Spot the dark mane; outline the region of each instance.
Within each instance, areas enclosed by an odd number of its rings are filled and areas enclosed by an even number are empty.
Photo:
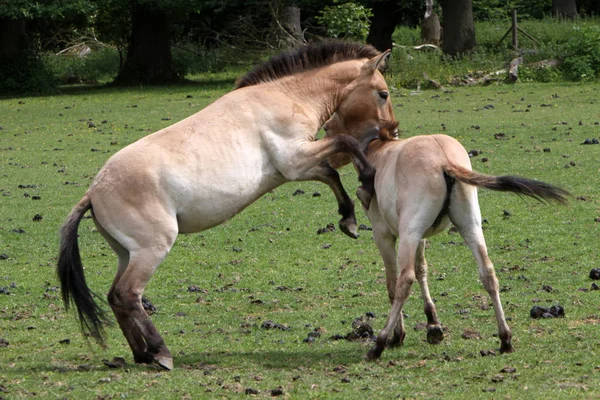
[[[300,72],[328,65],[339,62],[357,59],[372,58],[381,53],[373,47],[354,42],[336,41],[324,41],[295,49],[275,56],[263,64],[258,66],[237,81],[236,89],[271,81]]]

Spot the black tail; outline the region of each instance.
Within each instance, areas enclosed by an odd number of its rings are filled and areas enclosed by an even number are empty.
[[[86,194],[73,209],[67,218],[60,231],[61,240],[59,256],[57,266],[57,274],[60,281],[63,301],[66,309],[69,309],[71,302],[75,304],[83,333],[88,333],[103,345],[103,326],[106,321],[104,312],[94,301],[95,294],[91,292],[86,283],[78,245],[78,227],[81,220],[86,211],[92,208],[89,196]]]
[[[549,201],[555,201],[566,206],[568,202],[569,192],[559,187],[543,182],[515,176],[490,176],[471,171],[459,166],[453,165],[445,169],[446,173],[452,177],[464,183],[497,191],[511,192],[528,196],[534,198],[540,202]]]

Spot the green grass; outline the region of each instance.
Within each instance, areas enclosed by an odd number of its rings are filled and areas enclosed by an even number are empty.
[[[547,206],[511,195],[480,191],[480,201],[489,251],[503,290],[501,296],[514,337],[515,354],[481,358],[480,351],[498,348],[496,323],[486,293],[478,281],[474,260],[458,234],[444,233],[432,239],[426,252],[430,267],[430,286],[443,325],[448,329],[443,345],[427,345],[424,331],[414,331],[415,325],[425,320],[417,286],[406,307],[408,332],[404,348],[385,351],[380,362],[364,361],[370,343],[329,340],[332,335],[349,333],[352,320],[371,311],[378,317],[371,321],[376,331],[382,328],[388,308],[382,261],[367,230],[355,242],[339,232],[317,235],[317,229],[337,220],[335,200],[324,185],[316,183],[289,183],[268,194],[228,223],[200,234],[182,235],[144,293],[159,310],[152,317],[174,355],[176,369],[169,373],[133,364],[129,349],[117,325],[108,327],[107,349],[99,348],[81,336],[73,314],[64,312],[55,275],[59,225],[109,156],[134,140],[194,113],[232,88],[228,75],[211,84],[133,90],[99,89],[46,97],[0,99],[0,253],[9,257],[0,261],[0,286],[11,292],[0,296],[0,336],[11,344],[0,348],[0,398],[226,398],[243,396],[247,387],[259,391],[258,397],[270,397],[271,390],[281,386],[287,398],[436,398],[597,398],[600,381],[599,345],[600,291],[578,291],[590,287],[589,270],[596,267],[600,211],[598,181],[600,145],[580,146],[586,138],[600,138],[599,84],[493,86],[482,88],[456,88],[452,93],[393,91],[395,110],[404,136],[444,132],[459,139],[467,149],[484,151],[472,160],[475,169],[488,174],[518,174],[564,186],[574,194],[569,207]],[[80,246],[90,288],[104,297],[115,272],[116,259],[88,219],[80,226]],[[547,306],[561,304],[567,313],[564,319],[531,320],[528,314],[533,305]],[[357,185],[355,172],[347,167],[341,171],[347,189],[352,193]],[[126,368],[110,370],[101,362],[119,356],[126,358]],[[290,326],[288,331],[260,329],[266,319]],[[461,339],[464,329],[480,332],[481,340]],[[324,333],[311,344],[302,341],[317,327]],[[359,209],[359,223],[370,224]],[[199,292],[188,292],[191,284],[203,289]],[[295,189],[304,189],[305,195],[293,196]],[[516,372],[501,372],[505,366],[516,368]],[[496,140],[496,133],[504,133],[507,140]],[[542,284],[554,288],[548,294]]]

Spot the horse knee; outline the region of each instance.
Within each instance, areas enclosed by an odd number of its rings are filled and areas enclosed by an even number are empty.
[[[135,308],[141,296],[137,294],[130,290],[125,290],[113,287],[109,292],[107,296],[108,302],[112,309],[126,310],[130,309]]]
[[[409,289],[415,283],[416,279],[416,275],[414,270],[413,269],[409,269],[407,270],[403,270],[398,278],[398,284],[403,284],[407,286]]]

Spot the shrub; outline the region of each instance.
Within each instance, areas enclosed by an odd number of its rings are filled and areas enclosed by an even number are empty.
[[[360,40],[365,40],[368,34],[370,25],[370,18],[373,16],[371,10],[361,5],[352,2],[334,6],[326,6],[316,18],[317,22],[325,27],[328,36],[334,38],[342,38]]]
[[[43,93],[53,91],[56,86],[57,82],[53,74],[42,61],[41,59],[34,55],[23,53],[23,55],[16,59],[0,59],[0,93],[25,93],[29,94],[34,93]]]
[[[562,64],[562,68],[565,74],[569,79],[576,80],[588,80],[600,75],[600,26],[588,24],[589,25],[577,26],[573,27],[573,34],[566,44],[566,49]]]
[[[61,83],[72,83],[85,82],[89,83],[106,82],[111,81],[117,74],[119,70],[119,55],[116,49],[110,48],[101,48],[92,51],[87,55],[83,57],[75,55],[56,55],[52,53],[44,55],[44,62],[47,66],[58,79]]]

